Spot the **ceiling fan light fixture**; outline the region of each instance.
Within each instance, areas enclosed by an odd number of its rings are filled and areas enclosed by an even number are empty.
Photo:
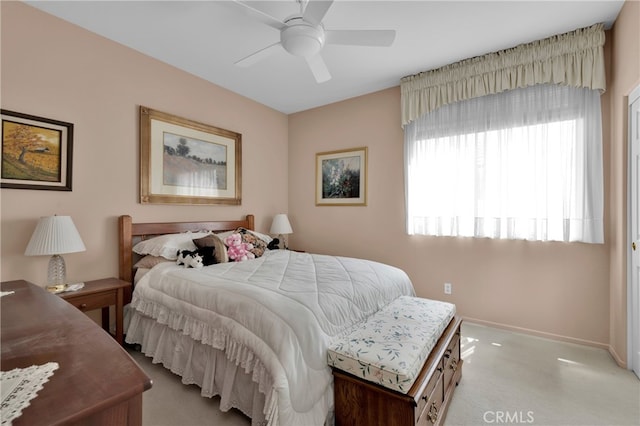
[[[278,50],[283,49],[290,54],[304,59],[317,82],[322,83],[331,79],[331,75],[327,66],[322,57],[321,52],[325,44],[386,47],[391,45],[395,38],[395,30],[325,30],[322,21],[335,0],[296,0],[300,6],[300,12],[285,19],[281,20],[265,13],[240,0],[233,1],[267,25],[280,31],[280,41],[262,48],[235,62],[236,65],[244,67],[254,64]]]
[[[285,50],[293,55],[307,58],[315,55],[324,47],[325,37],[324,30],[321,25],[315,26],[309,25],[300,18],[296,18],[301,22],[287,22],[287,27],[283,28],[281,32],[281,43]]]

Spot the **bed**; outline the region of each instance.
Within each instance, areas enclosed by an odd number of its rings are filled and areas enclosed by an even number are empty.
[[[327,363],[327,347],[336,339],[349,333],[368,317],[401,296],[415,296],[414,289],[407,275],[400,269],[373,261],[281,250],[266,250],[254,259],[237,262],[224,262],[197,269],[183,267],[170,260],[148,268],[134,268],[147,254],[137,254],[132,250],[142,241],[148,242],[187,235],[200,239],[203,232],[213,232],[220,236],[244,230],[257,238],[270,238],[254,231],[254,215],[248,215],[242,220],[202,222],[134,223],[129,215],[119,217],[119,246],[120,278],[135,283],[127,310],[125,329],[127,343],[140,345],[142,352],[181,377],[184,384],[198,384],[204,397],[220,396],[220,408],[224,411],[235,407],[251,418],[253,425],[319,425],[332,423],[334,401],[332,372]]]

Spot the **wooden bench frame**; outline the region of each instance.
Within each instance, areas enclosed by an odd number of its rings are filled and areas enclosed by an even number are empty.
[[[460,350],[460,331],[462,318],[454,317],[431,352],[410,390],[404,394],[367,381],[333,367],[335,406],[335,426],[369,426],[374,425],[397,426],[407,426],[412,425],[427,426],[443,424],[454,391],[461,378],[463,361]]]

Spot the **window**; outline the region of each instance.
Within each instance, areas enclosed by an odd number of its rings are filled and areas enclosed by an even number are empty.
[[[603,242],[603,195],[600,91],[557,85],[537,85],[450,104],[422,116],[405,127],[405,175],[407,214],[407,233],[412,234],[562,241]]]

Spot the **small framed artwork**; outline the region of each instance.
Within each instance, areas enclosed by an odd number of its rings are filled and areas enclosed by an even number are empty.
[[[241,134],[141,106],[140,111],[140,202],[144,204],[214,204],[237,205],[241,204]]]
[[[2,129],[2,154],[0,187],[5,188],[45,190],[72,191],[73,124],[1,109]]]
[[[367,166],[367,147],[351,149],[320,153],[316,154],[316,205],[323,206],[366,206]]]

